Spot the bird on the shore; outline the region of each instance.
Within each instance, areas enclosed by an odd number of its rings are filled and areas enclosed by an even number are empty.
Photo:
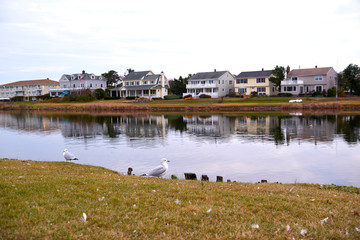
[[[79,159],[77,158],[71,153],[66,149],[64,149],[63,154],[64,157],[66,161],[77,160]]]
[[[161,164],[158,166],[154,168],[147,173],[142,175],[143,176],[144,176],[161,177],[165,175],[168,170],[168,166],[167,162],[171,162],[165,158],[162,158],[161,160]]]

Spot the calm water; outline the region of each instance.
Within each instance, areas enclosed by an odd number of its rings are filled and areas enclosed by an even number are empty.
[[[14,158],[27,160],[54,161],[63,161],[62,150],[66,147],[80,159],[76,163],[101,166],[123,173],[131,166],[134,170],[134,174],[139,175],[159,164],[160,158],[165,157],[171,160],[167,179],[173,174],[183,179],[185,171],[196,173],[199,179],[202,174],[208,175],[211,181],[215,181],[216,176],[223,176],[225,180],[248,182],[257,182],[263,179],[273,182],[293,183],[298,182],[360,186],[360,115],[326,115],[306,116],[290,115],[284,116],[252,115],[136,115],[98,116],[74,114],[18,113],[0,112],[0,158]]]

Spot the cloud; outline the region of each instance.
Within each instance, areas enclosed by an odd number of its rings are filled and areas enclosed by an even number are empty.
[[[188,1],[174,2],[161,0],[147,1],[143,0],[125,1],[106,0],[99,2],[65,0],[55,1],[36,0],[32,1],[20,0],[12,1],[2,1],[0,24],[0,49],[3,54],[0,58],[0,71],[9,73],[9,78],[0,77],[0,83],[9,80],[17,80],[13,70],[34,66],[60,66],[56,73],[59,79],[62,73],[61,69],[73,70],[86,68],[97,74],[115,68],[121,72],[130,67],[137,70],[150,69],[156,72],[163,71],[171,77],[204,71],[210,71],[215,68],[222,70],[229,70],[235,74],[245,71],[255,70],[263,68],[270,69],[277,65],[289,65],[293,67],[334,66],[343,69],[350,63],[360,62],[358,43],[360,34],[353,29],[359,29],[359,18],[360,14],[358,1],[350,0],[339,2],[335,0],[325,1],[294,1],[290,3],[284,0],[266,1],[244,1],[226,0],[221,2],[215,1]],[[36,60],[29,56],[35,54]],[[42,74],[39,68],[38,76]]]

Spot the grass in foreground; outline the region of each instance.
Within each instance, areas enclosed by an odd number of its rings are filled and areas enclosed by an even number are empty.
[[[0,163],[0,239],[7,239],[161,239],[238,239],[242,238],[261,239],[338,239],[343,238],[360,239],[360,202],[358,188],[330,188],[317,185],[288,184],[221,183],[149,178],[122,175],[104,168],[61,162],[43,162],[2,159]],[[87,216],[85,221],[83,213]]]

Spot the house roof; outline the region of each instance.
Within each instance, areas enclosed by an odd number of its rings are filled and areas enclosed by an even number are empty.
[[[236,78],[253,78],[264,77],[268,77],[272,74],[272,70],[263,70],[261,71],[255,71],[241,72],[238,76],[237,74]]]
[[[106,78],[99,75],[96,75],[92,73],[77,73],[75,74],[63,74],[63,76],[65,76],[68,80],[72,80],[71,77],[73,76],[76,78],[73,80],[79,80],[78,77],[79,76],[81,76],[81,79],[84,80],[106,80]],[[94,76],[94,79],[91,78],[91,76]]]
[[[1,86],[16,86],[33,85],[59,85],[59,82],[57,81],[52,80],[48,79],[40,79],[38,80],[26,80],[18,81],[2,85],[0,85]]]
[[[137,72],[131,72],[127,75],[125,76],[123,80],[140,80],[144,77],[150,73],[153,73],[150,71],[141,71]]]
[[[325,75],[329,72],[332,67],[324,67],[322,68],[318,68],[300,69],[294,69],[289,72],[288,76],[312,76],[321,75]]]
[[[217,72],[213,71],[215,72],[201,72],[197,73],[191,77],[190,78],[189,80],[206,79],[216,79],[220,77],[225,73],[229,71],[215,71]]]

